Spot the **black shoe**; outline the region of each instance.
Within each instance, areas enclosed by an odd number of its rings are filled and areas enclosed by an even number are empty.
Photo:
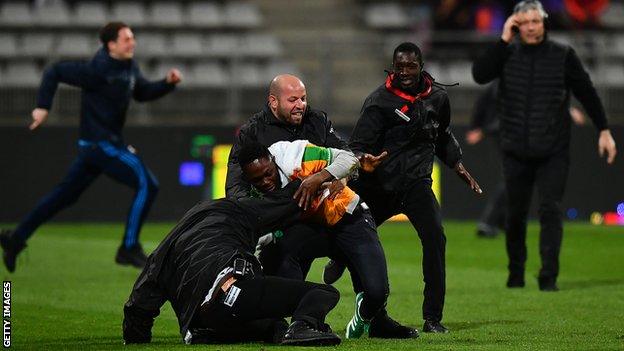
[[[343,274],[346,268],[346,266],[342,263],[334,260],[330,260],[324,267],[323,276],[323,280],[325,284],[332,284],[336,282]]]
[[[129,265],[133,266],[137,268],[142,268],[146,265],[147,257],[144,252],[140,244],[137,244],[132,247],[128,249],[122,244],[118,250],[115,258],[115,262],[121,265]]]
[[[559,291],[559,289],[556,283],[556,279],[554,278],[547,278],[539,277],[538,280],[539,289],[542,291],[549,292],[554,292]]]
[[[19,242],[14,238],[13,231],[4,229],[0,233],[0,245],[3,251],[3,260],[6,267],[9,272],[14,272],[16,267],[16,260],[18,255],[26,246],[24,242]]]
[[[340,344],[341,340],[334,332],[316,330],[303,321],[294,321],[289,327],[285,334],[283,339],[281,342],[282,345],[299,346],[331,346]]]
[[[425,320],[423,327],[423,332],[430,333],[449,333],[449,330],[443,325],[439,321]]]
[[[521,288],[525,286],[524,274],[514,274],[510,273],[508,277],[508,279],[506,285],[509,288]]]
[[[389,338],[402,339],[416,338],[420,337],[417,329],[406,326],[404,326],[387,315],[387,313],[383,313],[383,314],[372,319],[369,328],[369,337],[374,338]]]

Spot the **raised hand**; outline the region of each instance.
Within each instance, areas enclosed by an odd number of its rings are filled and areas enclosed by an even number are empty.
[[[387,158],[388,154],[387,150],[383,152],[377,156],[374,156],[368,153],[364,154],[358,158],[360,163],[360,167],[363,171],[368,172],[373,172],[380,163]]]

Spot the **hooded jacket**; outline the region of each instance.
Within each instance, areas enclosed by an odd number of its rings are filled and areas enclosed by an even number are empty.
[[[170,302],[178,319],[181,335],[184,336],[189,328],[196,310],[202,303],[222,270],[232,264],[234,258],[243,258],[254,264],[254,272],[261,275],[260,264],[253,254],[260,235],[280,227],[291,224],[300,218],[300,209],[292,197],[301,182],[297,180],[282,189],[272,192],[263,198],[223,199],[201,202],[189,210],[149,257],[146,266],[137,280],[125,308],[137,316],[133,319],[127,319],[124,326],[125,330],[141,329],[147,322],[150,328],[161,307],[166,301]]]
[[[156,99],[173,90],[176,85],[167,83],[165,79],[155,82],[151,82],[144,78],[135,60],[119,60],[112,58],[105,49],[101,48],[90,61],[66,61],[57,63],[48,68],[44,73],[37,98],[37,108],[51,109],[54,95],[60,82],[81,88],[80,139],[91,142],[106,141],[119,145],[123,143],[122,130],[125,123],[126,114],[131,98],[140,101],[147,101]]]

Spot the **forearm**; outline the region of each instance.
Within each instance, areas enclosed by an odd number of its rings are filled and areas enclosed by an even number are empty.
[[[346,150],[330,148],[331,154],[331,160],[329,165],[324,169],[331,174],[334,178],[339,179],[347,177],[353,173],[359,166],[359,161],[352,152]]]
[[[164,79],[154,82],[148,82],[146,81],[136,88],[134,96],[137,101],[149,101],[157,99],[167,94],[175,89],[175,84],[170,84]]]
[[[457,140],[451,131],[447,128],[442,134],[437,143],[436,148],[436,154],[440,160],[450,168],[454,168],[462,159],[462,150]]]
[[[570,47],[565,63],[565,75],[566,85],[570,88],[574,95],[579,101],[596,127],[598,131],[607,129],[608,125],[605,111],[602,103],[588,73],[584,68],[582,63],[574,50]]]

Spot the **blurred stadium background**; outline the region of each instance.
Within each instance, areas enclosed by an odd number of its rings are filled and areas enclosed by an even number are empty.
[[[440,83],[461,83],[448,89],[451,100],[453,130],[464,146],[465,162],[487,192],[496,186],[501,169],[491,139],[472,147],[463,143],[475,99],[484,88],[473,83],[470,72],[471,60],[496,38],[515,1],[461,0],[419,1],[322,0],[192,1],[86,1],[64,0],[23,1],[0,1],[0,148],[1,152],[0,223],[18,222],[62,177],[76,154],[80,91],[61,85],[49,120],[34,133],[27,129],[43,69],[57,59],[89,59],[98,47],[97,29],[108,20],[123,20],[134,29],[137,40],[136,58],[147,78],[160,78],[171,65],[182,69],[185,79],[174,93],[153,103],[130,105],[125,135],[160,180],[161,189],[141,238],[150,252],[172,226],[154,221],[175,221],[198,200],[223,195],[225,163],[234,132],[264,103],[270,78],[281,72],[300,74],[307,86],[311,106],[327,111],[340,133],[348,137],[365,96],[383,81],[395,45],[408,39],[423,47],[426,68]],[[443,208],[448,239],[448,286],[446,320],[453,333],[443,337],[425,335],[415,342],[390,342],[364,339],[345,343],[345,349],[378,350],[382,348],[413,349],[415,344],[428,349],[622,349],[622,227],[599,227],[588,224],[624,223],[624,0],[543,0],[550,17],[549,36],[573,45],[588,69],[604,103],[621,154],[611,168],[597,154],[596,133],[590,122],[581,127],[573,126],[572,165],[564,204],[569,221],[562,256],[561,292],[556,296],[538,292],[535,280],[527,277],[527,289],[511,292],[503,286],[506,270],[503,240],[478,240],[474,234],[476,220],[486,201],[473,195],[452,173],[439,166],[435,183]],[[44,226],[19,261],[16,275],[3,275],[14,282],[14,346],[23,349],[119,349],[121,309],[138,271],[114,265],[112,260],[132,192],[103,177],[83,195],[78,204],[56,216],[55,223]],[[392,315],[410,325],[420,327],[421,249],[412,228],[405,224],[387,224],[380,229],[388,257],[393,292],[388,307]],[[155,346],[164,349],[180,348],[174,316],[168,305],[155,326]],[[353,307],[348,278],[337,283],[344,296],[329,320],[341,334]],[[529,229],[529,274],[538,270],[537,228],[533,223]],[[310,278],[318,282],[322,262],[317,260]],[[259,349],[258,344],[219,347],[219,349]]]
[[[408,1],[322,0],[299,2],[285,0],[233,1],[95,1],[55,0],[0,2],[0,146],[4,153],[1,221],[16,221],[61,178],[74,155],[79,115],[79,90],[61,85],[45,128],[31,134],[26,128],[44,67],[60,59],[89,59],[98,47],[97,31],[106,20],[124,20],[134,29],[137,40],[136,58],[148,78],[159,79],[170,66],[179,67],[186,78],[175,93],[153,103],[131,105],[127,120],[126,141],[134,145],[161,181],[161,192],[149,219],[174,220],[200,198],[222,196],[224,162],[234,133],[265,101],[269,79],[281,72],[299,74],[307,85],[310,105],[327,111],[340,133],[348,137],[365,96],[384,80],[394,46],[404,40],[414,41],[424,49],[425,67],[440,83],[460,83],[448,89],[451,100],[453,129],[462,142],[476,97],[484,89],[471,81],[471,60],[499,36],[501,27],[516,1]],[[624,112],[624,2],[616,0],[548,0],[543,2],[549,14],[549,36],[571,44],[583,59],[604,102],[616,141],[622,144]],[[624,162],[608,168],[597,156],[595,131],[590,124],[573,129],[572,165],[565,205],[569,219],[589,220],[593,213],[594,222],[624,223]],[[103,178],[84,195],[79,205],[58,215],[57,220],[120,220],[127,209],[109,205],[119,201],[120,188]],[[446,218],[476,219],[486,200],[476,198],[444,168],[437,183]],[[486,189],[495,187],[500,169],[490,139],[474,147],[464,146],[466,162]]]

